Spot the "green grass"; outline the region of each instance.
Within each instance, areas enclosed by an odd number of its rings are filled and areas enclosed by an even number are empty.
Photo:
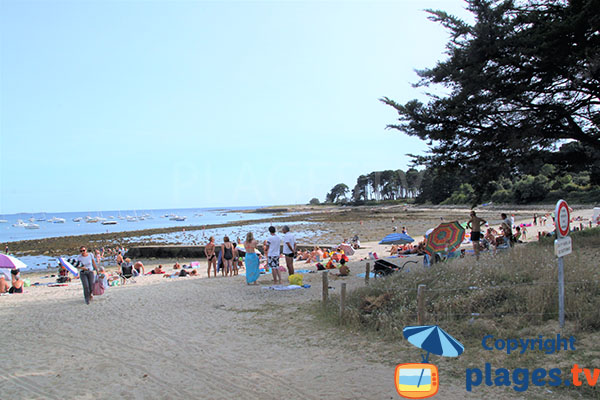
[[[425,312],[423,325],[437,324],[461,341],[468,350],[456,362],[438,357],[436,362],[443,365],[449,377],[464,377],[464,370],[471,365],[482,367],[485,362],[491,362],[495,367],[552,368],[559,367],[569,371],[574,362],[588,368],[600,368],[600,351],[594,351],[600,338],[600,228],[595,228],[573,233],[573,253],[565,257],[565,298],[566,324],[564,330],[559,328],[558,317],[557,262],[553,252],[553,240],[517,246],[511,250],[492,255],[482,255],[479,263],[472,257],[435,265],[427,270],[420,266],[409,272],[398,273],[388,278],[372,281],[370,285],[349,292],[346,300],[347,311],[343,322],[338,317],[339,297],[333,295],[326,307],[315,305],[314,312],[325,323],[338,326],[342,329],[356,331],[388,343],[397,343],[400,349],[415,358],[420,353],[403,339],[402,330],[405,326],[417,325],[417,287],[421,284],[427,285],[424,300]],[[561,352],[552,356],[539,352],[510,356],[498,351],[484,351],[480,342],[485,335],[492,334],[497,338],[536,338],[540,335],[554,338],[558,332],[563,336],[575,335],[578,345],[576,352]],[[600,398],[599,389],[585,386],[578,388],[557,388],[566,395]],[[543,391],[538,388],[533,391],[543,398]]]

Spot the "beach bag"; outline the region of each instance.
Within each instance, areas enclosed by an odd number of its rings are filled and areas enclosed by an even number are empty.
[[[300,274],[293,274],[288,277],[290,285],[295,285],[302,286],[303,282],[303,276]]]
[[[281,264],[278,268],[280,272],[285,272],[287,271],[287,267],[282,265]]]
[[[101,281],[100,280],[96,280],[93,285],[92,292],[93,295],[95,296],[99,296],[103,294],[105,289]]]

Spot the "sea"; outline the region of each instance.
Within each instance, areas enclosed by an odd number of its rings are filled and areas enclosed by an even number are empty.
[[[158,228],[198,226],[221,224],[237,221],[251,220],[255,219],[268,220],[274,217],[291,214],[253,213],[247,211],[259,209],[261,207],[237,207],[235,208],[204,208],[182,209],[138,210],[122,210],[78,212],[38,213],[24,213],[0,215],[0,239],[0,243],[8,243],[16,241],[66,236],[82,235],[119,232]],[[39,228],[32,229],[22,226],[17,226],[20,220],[25,224],[36,224]],[[106,221],[113,221],[117,224],[106,225]],[[184,219],[183,221],[174,218]]]
[[[126,247],[129,241],[145,240],[157,243],[190,245],[205,244],[209,236],[214,236],[219,244],[226,234],[234,241],[238,238],[244,239],[247,232],[252,231],[257,239],[266,238],[268,226],[273,218],[300,214],[302,213],[289,213],[250,212],[262,207],[236,207],[234,208],[203,208],[181,209],[97,211],[83,212],[24,213],[0,215],[0,234],[1,252],[7,244],[10,252],[10,243],[16,241],[57,237],[132,231],[157,228],[180,227],[180,231],[150,235],[131,236],[122,240],[121,244]],[[40,255],[17,256],[28,266],[27,270],[55,269],[58,263],[57,258]],[[302,224],[304,228],[312,224],[307,222],[287,222],[298,240],[324,233],[319,230],[307,229],[294,231],[294,226]],[[264,221],[248,225],[201,229],[189,229],[193,227],[215,225],[248,220],[259,220]],[[22,224],[36,224],[40,228],[32,229],[26,228]],[[106,260],[108,266],[114,264],[113,260]],[[117,224],[102,224],[112,220]],[[65,257],[75,257],[66,253]]]

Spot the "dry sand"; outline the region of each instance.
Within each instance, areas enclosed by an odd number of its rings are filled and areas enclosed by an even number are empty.
[[[399,399],[393,384],[394,363],[407,361],[401,355],[381,357],[390,348],[386,343],[319,324],[307,309],[310,304],[318,302],[321,295],[321,274],[304,274],[305,282],[311,284],[311,288],[282,292],[262,289],[269,283],[269,277],[262,275],[257,286],[246,286],[244,277],[208,279],[199,277],[166,279],[161,276],[139,277],[136,283],[110,288],[89,305],[84,304],[80,282],[75,281],[66,287],[28,287],[24,295],[0,296],[0,318],[3,322],[2,376],[0,398],[23,399],[280,399]],[[466,393],[462,381],[442,375],[439,398],[461,399],[478,397]],[[357,253],[351,266],[353,273],[360,272],[357,262],[373,249],[382,253],[389,247],[369,243]],[[347,282],[350,288],[365,284],[361,278],[331,278],[332,293],[339,292],[341,282]],[[574,214],[589,217],[587,210]],[[297,263],[295,268],[305,268],[305,263]],[[31,277],[43,282],[50,278]],[[529,229],[531,238],[536,229]]]

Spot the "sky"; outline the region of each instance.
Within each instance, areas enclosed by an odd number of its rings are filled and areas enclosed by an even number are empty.
[[[420,154],[427,150],[424,141],[385,128],[396,121],[396,112],[378,100],[385,95],[401,103],[416,98],[424,100],[424,89],[411,87],[419,80],[415,70],[432,67],[443,58],[448,35],[440,25],[428,20],[424,9],[439,9],[469,19],[463,0],[317,1],[54,1],[0,0],[0,214],[22,212],[119,210],[304,204],[315,197],[323,201],[327,192],[338,182],[353,187],[359,175],[383,169],[409,169],[407,153]]]

